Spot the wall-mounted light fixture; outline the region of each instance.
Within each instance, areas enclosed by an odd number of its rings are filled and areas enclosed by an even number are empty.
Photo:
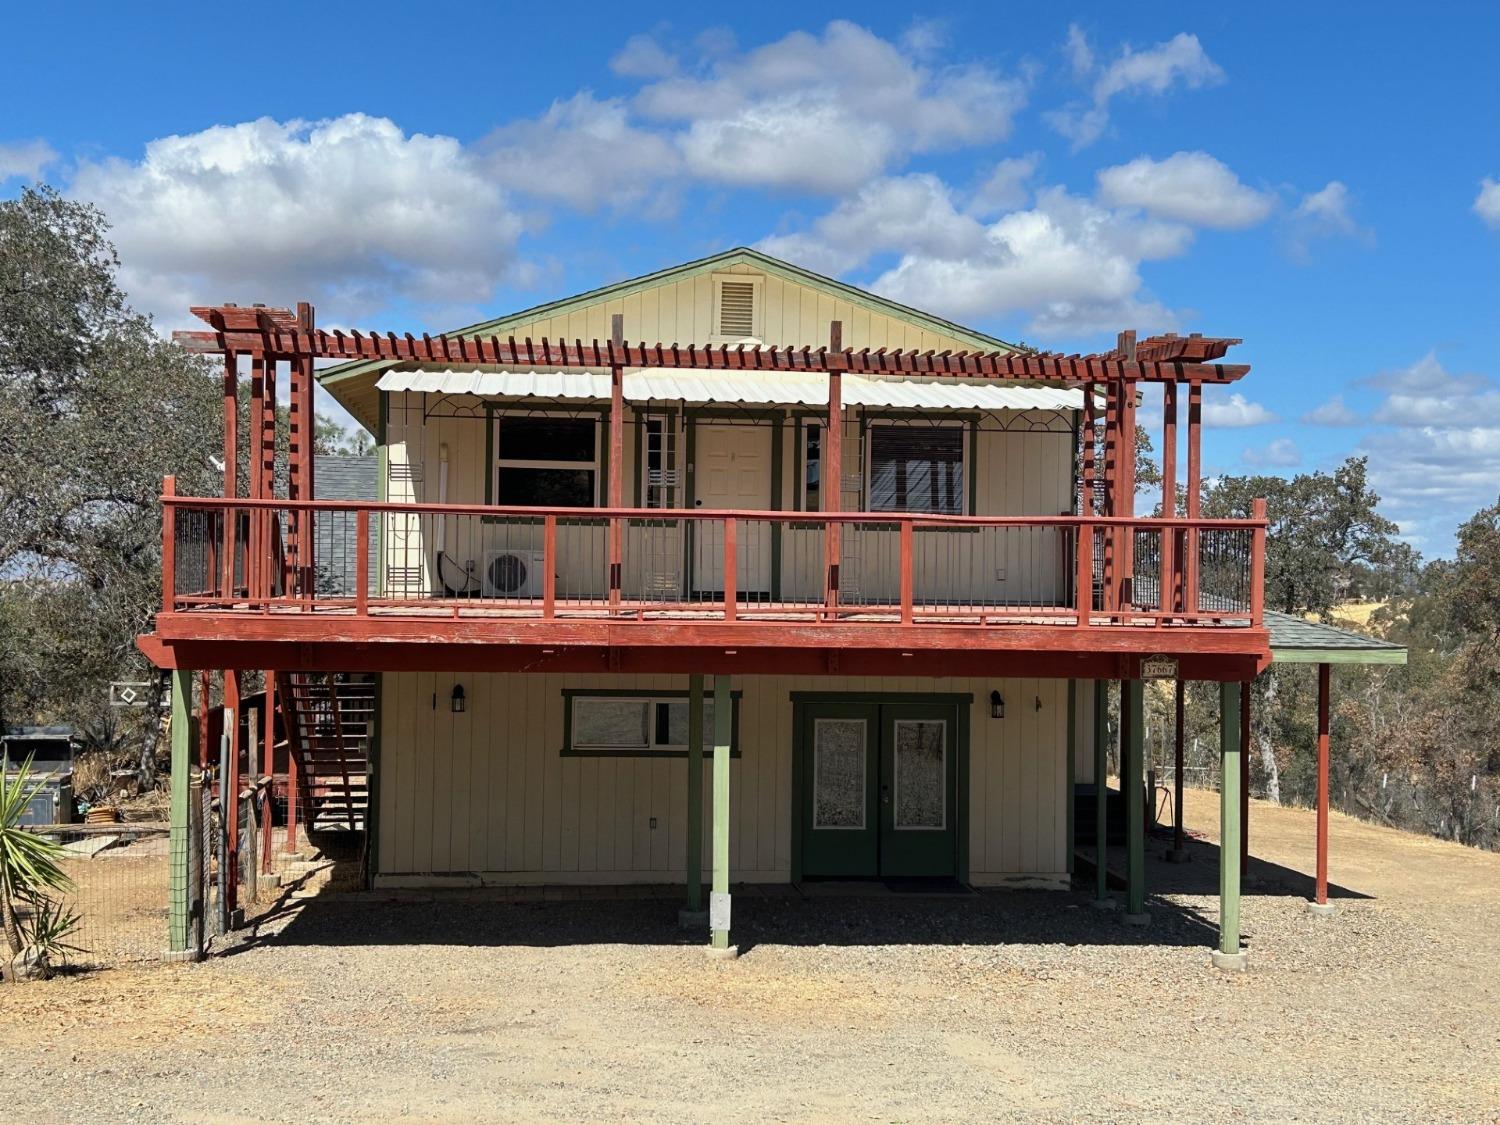
[[[451,709],[453,713],[460,714],[466,712],[466,701],[465,690],[461,684],[455,684],[451,694]]]
[[[1036,711],[1039,712],[1043,709],[1043,705],[1038,694],[1035,699],[1035,704],[1034,706]]]
[[[990,694],[990,710],[992,719],[1003,719],[1005,715],[1005,703],[1001,693],[997,690],[993,690]]]

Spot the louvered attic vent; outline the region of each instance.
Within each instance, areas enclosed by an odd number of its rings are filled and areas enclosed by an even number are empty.
[[[747,338],[754,336],[754,296],[755,286],[753,282],[723,281],[720,286],[719,335],[734,338]]]

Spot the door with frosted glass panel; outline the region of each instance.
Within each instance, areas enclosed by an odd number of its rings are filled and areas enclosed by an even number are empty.
[[[812,877],[949,876],[956,873],[954,708],[945,704],[803,703],[799,709],[802,750],[802,872]]]

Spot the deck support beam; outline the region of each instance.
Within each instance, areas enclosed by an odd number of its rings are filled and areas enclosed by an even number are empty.
[[[194,672],[180,669],[172,671],[170,682],[170,734],[171,752],[170,777],[169,878],[169,951],[176,955],[189,951],[192,930],[191,905],[189,824],[190,782],[195,736],[192,714]]]
[[[730,863],[729,859],[731,806],[730,799],[730,765],[733,709],[729,675],[720,673],[714,676],[713,834],[713,877],[710,907],[711,949],[726,952],[730,950]]]
[[[1235,682],[1222,683],[1220,700],[1221,818],[1219,868],[1220,882],[1220,943],[1212,955],[1213,965],[1221,969],[1243,971],[1247,965],[1247,957],[1240,943],[1240,910],[1241,878],[1238,857],[1241,831],[1240,778],[1240,759],[1242,752],[1239,723],[1240,695],[1248,685]]]
[[[1093,904],[1100,909],[1112,909],[1117,905],[1108,890],[1107,870],[1108,848],[1108,707],[1110,684],[1109,680],[1099,679],[1094,681],[1094,702],[1093,723],[1094,775],[1096,793],[1095,820],[1096,896]]]
[[[1315,899],[1307,905],[1309,912],[1318,916],[1332,916],[1336,908],[1328,902],[1329,806],[1330,742],[1330,666],[1327,662],[1318,664],[1317,722],[1316,851]]]
[[[1150,919],[1146,911],[1145,864],[1144,682],[1136,679],[1121,682],[1121,708],[1122,792],[1124,801],[1127,833],[1127,893],[1126,912],[1122,919],[1128,924],[1144,926]]]
[[[683,924],[700,924],[708,920],[703,915],[702,870],[704,688],[703,674],[691,674],[689,678],[689,691],[687,807],[687,831],[685,863],[687,887],[687,917],[681,920]]]

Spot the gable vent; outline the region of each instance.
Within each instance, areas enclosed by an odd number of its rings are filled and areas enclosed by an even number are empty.
[[[754,336],[754,302],[755,286],[753,282],[726,281],[720,283],[720,301],[718,334],[725,337],[746,338]]]

